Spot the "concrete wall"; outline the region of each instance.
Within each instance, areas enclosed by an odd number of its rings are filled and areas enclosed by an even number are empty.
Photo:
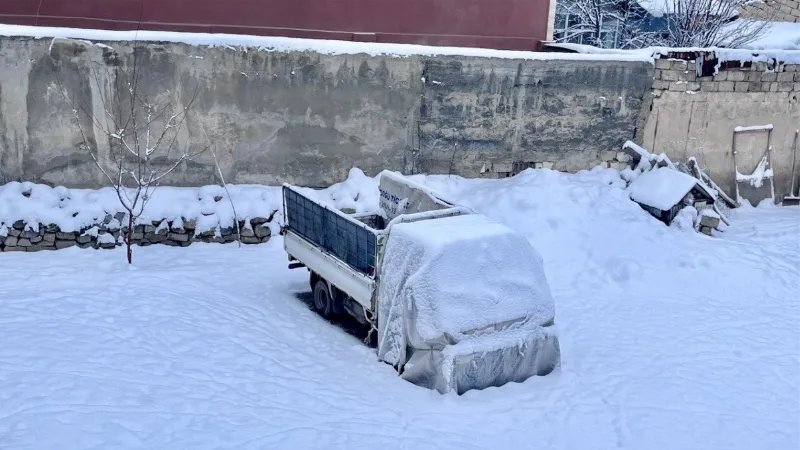
[[[656,60],[652,106],[639,139],[645,148],[657,153],[665,152],[672,160],[680,162],[693,155],[719,186],[732,195],[735,191],[735,176],[733,147],[734,127],[773,124],[771,139],[772,168],[775,174],[775,192],[778,199],[789,193],[795,132],[800,126],[800,66],[779,64],[770,66],[762,62],[729,68],[722,67],[715,76],[698,77],[695,61],[665,60]],[[736,142],[737,150],[736,160],[742,174],[750,174],[767,147],[768,133],[737,134]]]
[[[353,165],[373,174],[385,168],[408,172],[454,173],[469,176],[505,176],[522,168],[546,163],[565,170],[589,169],[634,135],[643,100],[649,95],[654,66],[645,62],[573,61],[561,59],[525,61],[468,57],[399,57],[356,55],[323,55],[311,52],[271,52],[250,48],[200,47],[171,43],[141,45],[135,58],[132,43],[112,42],[108,47],[67,40],[0,38],[0,177],[79,187],[97,187],[105,181],[86,151],[79,149],[85,140],[96,147],[102,163],[111,165],[106,116],[122,118],[118,106],[130,101],[126,84],[132,80],[135,60],[140,97],[169,111],[154,122],[153,129],[161,128],[172,111],[189,106],[187,118],[169,133],[176,147],[159,161],[167,168],[182,151],[200,150],[211,144],[228,183],[296,183],[319,187],[342,180]],[[211,154],[207,152],[192,161],[182,163],[166,183],[186,185],[217,183]],[[75,123],[76,118],[83,123],[84,137]]]

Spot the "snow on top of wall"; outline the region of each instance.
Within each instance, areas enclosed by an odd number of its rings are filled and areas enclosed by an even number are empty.
[[[633,50],[605,49],[587,45],[559,43],[547,43],[549,47],[561,48],[586,55],[618,55],[623,54],[636,55],[640,58],[650,60],[674,53],[707,52],[713,52],[720,62],[729,61],[739,61],[766,62],[772,59],[789,64],[800,64],[800,45],[787,49],[780,48],[768,49],[756,49],[752,48],[740,49],[735,49],[716,47],[709,47],[705,48],[699,47],[651,47]],[[800,26],[797,33],[800,40]]]
[[[374,56],[384,55],[397,56],[461,56],[529,60],[598,60],[621,61],[646,61],[650,59],[638,53],[605,53],[588,56],[583,54],[532,52],[460,47],[443,47],[407,44],[373,43],[249,35],[221,34],[135,30],[131,31],[115,31],[88,29],[9,25],[0,24],[0,36],[22,36],[40,39],[49,38],[65,38],[92,41],[131,41],[183,43],[192,45],[215,46],[233,46],[256,47],[261,51],[276,52],[299,51],[312,51],[324,54],[366,54]]]

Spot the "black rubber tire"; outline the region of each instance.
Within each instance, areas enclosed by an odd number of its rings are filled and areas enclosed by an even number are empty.
[[[327,318],[332,315],[332,299],[326,282],[320,279],[316,284],[313,291],[314,298],[313,307],[322,317]]]

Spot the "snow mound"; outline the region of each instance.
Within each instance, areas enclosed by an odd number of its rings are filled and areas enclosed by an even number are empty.
[[[663,211],[669,210],[684,198],[697,184],[697,180],[689,175],[665,167],[661,167],[646,172],[638,176],[630,185],[628,189],[632,200]]]
[[[249,219],[257,217],[275,219],[272,226],[277,227],[282,221],[282,201],[280,187],[257,185],[228,185],[226,189],[218,184],[199,187],[158,187],[152,191],[142,214],[135,224],[148,224],[155,221],[179,222],[185,220],[196,220],[196,232],[200,233],[217,228],[234,226],[234,217],[249,223]],[[84,230],[104,220],[105,216],[125,212],[115,191],[108,187],[95,190],[87,189],[68,189],[62,186],[52,187],[42,184],[11,182],[0,186],[0,231],[5,229],[18,220],[26,222],[30,228],[38,228],[38,224],[55,224],[64,232]],[[379,209],[377,180],[366,175],[360,169],[351,169],[346,180],[326,189],[318,190],[304,188],[302,192],[332,208],[339,209],[351,208],[357,212],[373,212]]]

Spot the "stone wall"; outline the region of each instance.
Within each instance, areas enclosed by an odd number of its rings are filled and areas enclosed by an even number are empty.
[[[739,8],[742,17],[746,17],[771,21],[796,22],[800,22],[800,2],[797,0],[765,0],[763,1],[758,1],[746,4]]]
[[[578,170],[601,162],[600,152],[615,150],[635,134],[637,117],[651,85],[652,64],[645,61],[610,61],[603,57],[549,54],[543,59],[524,60],[454,56],[372,56],[365,54],[330,55],[306,51],[271,51],[261,48],[192,46],[188,44],[111,42],[95,45],[83,41],[0,37],[0,181],[23,180],[72,187],[100,187],[105,179],[82,147],[84,140],[96,147],[102,164],[113,165],[102,123],[115,98],[124,98],[135,64],[141,92],[155,102],[190,107],[186,120],[173,130],[176,148],[184,150],[212,145],[227,183],[279,184],[284,182],[321,187],[343,180],[354,165],[371,175],[388,168],[405,172],[453,173],[468,176],[500,176],[505,166],[521,167],[552,162],[557,169]],[[212,155],[208,153],[181,164],[165,184],[192,186],[218,183]],[[165,168],[175,162],[177,151],[159,160]],[[74,108],[87,131],[85,138],[76,126]],[[64,88],[78,108],[64,100]]]
[[[713,178],[718,185],[732,195],[735,190],[735,174],[733,149],[734,129],[738,126],[774,125],[772,131],[747,135],[737,134],[736,140],[737,152],[736,159],[743,172],[760,158],[767,146],[771,145],[772,168],[775,173],[775,193],[778,200],[789,193],[795,132],[800,126],[800,65],[784,64],[776,60],[750,62],[750,61],[709,62],[710,54],[698,55],[686,55],[690,60],[668,59],[656,59],[651,108],[647,114],[646,123],[638,137],[643,146],[653,152],[666,154],[676,162],[695,156],[703,169]]]
[[[19,219],[0,236],[0,252],[31,252],[47,250],[57,250],[72,247],[103,249],[112,249],[123,244],[123,237],[127,232],[127,226],[119,225],[127,222],[124,212],[106,216],[101,221],[77,231],[61,231],[56,224],[31,224]],[[212,229],[199,233],[195,232],[196,221],[190,219],[177,221],[162,220],[144,224],[135,225],[131,237],[134,244],[140,246],[146,246],[157,244],[180,247],[186,247],[195,242],[209,242],[226,243],[240,241],[245,244],[267,243],[271,237],[270,218],[254,218],[247,221],[240,221],[241,237],[234,227]]]

